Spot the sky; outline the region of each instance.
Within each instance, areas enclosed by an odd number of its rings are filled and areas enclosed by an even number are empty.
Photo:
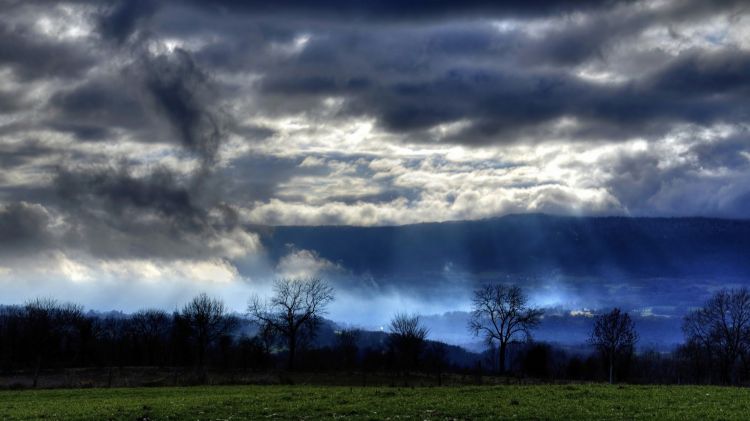
[[[750,207],[750,8],[745,1],[572,1],[555,0],[519,1],[337,0],[219,1],[159,0],[88,1],[0,0],[0,301],[13,304],[41,294],[81,302],[89,308],[133,310],[143,306],[174,307],[200,290],[216,294],[241,312],[250,293],[267,293],[269,278],[345,270],[311,250],[290,247],[287,256],[270,260],[258,231],[267,225],[341,225],[374,226],[477,219],[513,214],[747,217]],[[372,298],[391,310],[416,300],[397,291]],[[331,316],[341,318],[361,301],[343,289]],[[425,304],[420,310],[437,314],[450,308]],[[450,307],[465,311],[469,302],[459,297]]]

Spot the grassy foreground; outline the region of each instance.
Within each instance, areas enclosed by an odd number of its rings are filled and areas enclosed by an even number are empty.
[[[8,391],[0,391],[0,420],[65,419],[97,420],[116,419],[227,420],[273,418],[280,419],[312,419],[335,418],[370,419],[485,419],[489,418],[542,419],[748,419],[750,415],[750,389],[684,386],[536,385],[523,386],[472,386],[429,388],[380,388],[308,386],[216,386],[173,388],[146,388]]]

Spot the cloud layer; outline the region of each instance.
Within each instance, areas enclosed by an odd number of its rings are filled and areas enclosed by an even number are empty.
[[[172,266],[189,262],[235,271],[218,277],[249,286],[256,279],[311,270],[344,277],[348,269],[291,244],[285,257],[268,262],[258,225],[388,225],[489,217],[515,213],[540,212],[571,215],[694,216],[746,218],[750,210],[750,10],[743,1],[516,1],[408,2],[384,0],[360,2],[286,0],[269,5],[259,1],[64,1],[5,1],[0,10],[0,276],[38,279],[27,263],[46,255],[50,270],[65,278],[74,267],[112,280],[130,273],[149,273],[149,265],[165,265],[164,278],[191,277]]]

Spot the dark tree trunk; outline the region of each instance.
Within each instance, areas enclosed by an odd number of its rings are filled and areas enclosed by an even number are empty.
[[[296,347],[296,334],[290,334],[288,342],[288,362],[287,366],[290,371],[294,370],[294,366]]]
[[[41,366],[41,355],[37,354],[34,370],[33,379],[33,388],[36,388],[38,384],[38,380],[40,372]]]
[[[723,357],[721,360],[721,380],[723,384],[732,384],[732,378],[731,374],[732,368],[732,361],[731,357]]]
[[[147,344],[148,352],[148,364],[151,366],[155,366],[155,359],[156,361],[155,354],[156,354],[155,349],[154,341],[152,340],[148,340],[148,346]]]
[[[205,345],[203,341],[204,340],[199,340],[198,351],[198,367],[202,369],[204,364]]]
[[[499,348],[498,356],[499,360],[499,370],[502,375],[506,372],[506,363],[505,365],[506,359],[506,353],[507,343],[501,342]]]

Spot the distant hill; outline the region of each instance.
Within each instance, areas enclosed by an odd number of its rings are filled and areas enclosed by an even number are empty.
[[[314,250],[322,257],[336,263],[355,273],[367,273],[377,276],[420,274],[441,270],[447,262],[469,272],[496,272],[531,275],[553,271],[572,276],[594,275],[648,277],[713,276],[717,275],[750,276],[750,220],[737,220],[698,218],[567,217],[538,214],[526,214],[482,220],[378,227],[324,226],[283,226],[260,229],[262,241],[272,258],[278,258],[289,252],[289,245],[302,249]]]
[[[372,331],[364,329],[358,329],[357,340],[357,345],[361,353],[367,350],[372,350],[380,352],[385,352],[388,347],[388,333],[384,331]],[[460,346],[443,343],[447,362],[455,366],[462,367],[472,367],[483,358],[482,354],[470,351]],[[336,322],[326,319],[322,319],[315,336],[313,343],[314,347],[335,347],[337,344],[337,332],[342,328]],[[243,335],[254,336],[257,332],[257,328],[246,319],[240,318],[240,328],[234,333],[239,336]],[[437,342],[428,338],[426,347],[431,346]]]

